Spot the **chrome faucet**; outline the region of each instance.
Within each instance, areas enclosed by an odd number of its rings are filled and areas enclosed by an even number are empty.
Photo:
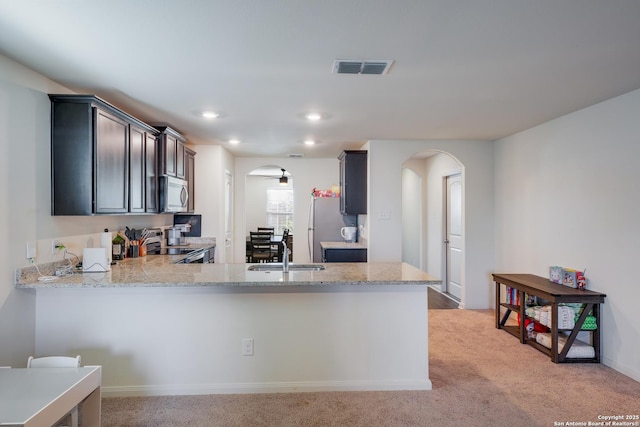
[[[285,243],[283,243],[283,253],[282,258],[283,256],[282,269],[283,273],[288,273],[289,271],[289,253],[290,253],[289,249]]]

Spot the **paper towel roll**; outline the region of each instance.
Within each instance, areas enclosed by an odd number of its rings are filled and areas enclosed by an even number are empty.
[[[101,241],[100,246],[107,249],[107,257],[110,265],[112,261],[112,236],[110,232],[103,232],[102,234],[101,232],[100,243]]]

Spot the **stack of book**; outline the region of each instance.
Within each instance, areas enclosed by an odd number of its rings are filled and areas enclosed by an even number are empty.
[[[584,271],[579,271],[574,269],[559,267],[561,266],[551,266],[549,269],[549,280],[552,282],[564,285],[569,287],[581,289],[586,289],[586,279]]]

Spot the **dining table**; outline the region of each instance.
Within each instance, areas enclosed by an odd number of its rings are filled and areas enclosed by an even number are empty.
[[[78,405],[82,406],[82,426],[99,427],[101,423],[101,389],[102,375],[101,366],[86,366],[69,368],[0,368],[0,426],[42,427],[51,426]]]

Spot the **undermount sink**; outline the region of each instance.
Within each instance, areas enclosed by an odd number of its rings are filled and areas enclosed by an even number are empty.
[[[280,263],[266,263],[264,264],[260,264],[252,265],[248,267],[248,271],[282,271],[284,266]],[[325,266],[317,264],[296,264],[290,263],[288,267],[290,271],[316,271],[325,270]]]

